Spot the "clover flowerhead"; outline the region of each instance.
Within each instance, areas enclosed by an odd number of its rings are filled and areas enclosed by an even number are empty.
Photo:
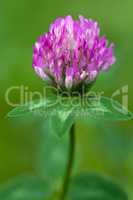
[[[39,76],[50,84],[54,84],[58,88],[68,90],[78,90],[79,87],[84,86],[88,86],[94,82],[101,71],[105,71],[109,69],[111,65],[115,63],[115,58],[113,52],[114,45],[112,44],[108,45],[108,42],[105,36],[100,37],[100,29],[97,22],[90,19],[87,19],[82,16],[79,17],[79,20],[73,20],[72,16],[67,16],[64,18],[57,18],[54,23],[51,24],[48,32],[38,38],[38,39],[34,46],[33,61],[33,67],[36,72]]]

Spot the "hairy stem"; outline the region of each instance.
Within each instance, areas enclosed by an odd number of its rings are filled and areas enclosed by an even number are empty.
[[[75,145],[75,125],[73,124],[70,130],[69,137],[70,137],[69,142],[70,140],[69,147],[69,155],[67,168],[65,178],[64,177],[63,189],[62,191],[60,200],[64,200],[68,190],[69,184],[70,179],[72,171],[74,159]]]

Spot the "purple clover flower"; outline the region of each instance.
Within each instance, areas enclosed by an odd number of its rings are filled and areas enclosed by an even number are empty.
[[[80,16],[78,21],[74,20],[71,16],[67,16],[64,18],[57,18],[54,23],[50,25],[49,32],[39,37],[37,41],[34,46],[33,63],[33,67],[37,74],[43,79],[56,85],[56,87],[68,89],[77,88],[82,85],[89,85],[94,82],[97,77],[101,71],[105,71],[109,69],[111,65],[115,63],[115,58],[113,54],[113,49],[114,45],[112,43],[108,48],[108,44],[106,36],[100,37],[100,29],[97,22],[90,19],[87,19],[82,16]]]

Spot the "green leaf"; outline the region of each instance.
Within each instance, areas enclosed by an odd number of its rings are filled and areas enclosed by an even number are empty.
[[[81,98],[82,97],[58,97],[60,96],[52,98],[47,98],[30,102],[22,106],[19,106],[14,109],[8,113],[9,118],[10,117],[14,117],[23,116],[27,114],[34,114],[38,116],[42,116],[44,117],[43,124],[47,118],[49,121],[49,131],[52,132],[60,137],[64,135],[65,133],[69,131],[70,128],[77,118],[84,119],[84,120],[88,119],[111,120],[117,121],[118,120],[128,120],[133,118],[133,117],[132,113],[131,113],[119,103],[115,101],[112,99],[105,97],[95,97],[85,96]]]
[[[44,124],[47,117],[49,120],[49,131],[61,137],[63,135],[69,130],[71,126],[74,122],[74,118],[73,111],[74,108],[69,105],[69,103],[68,99],[61,98],[57,97],[59,98],[47,98],[39,100],[32,101],[24,105],[19,106],[15,108],[8,113],[8,117],[23,117],[26,115],[31,114],[34,116],[39,116],[44,118]]]
[[[49,127],[49,120],[47,119],[42,125],[41,130],[39,131],[41,134],[41,136],[40,141],[38,146],[38,150],[36,154],[36,159],[34,163],[34,167],[36,171],[37,174],[50,182],[52,186],[58,190],[61,186],[64,179],[64,176],[66,172],[66,167],[68,162],[69,144],[69,134],[66,134],[62,137],[61,138],[56,135]],[[76,151],[75,154],[75,160],[73,168],[73,173],[76,173],[78,169],[78,167],[80,160],[80,156],[79,152]]]
[[[50,185],[43,180],[41,178],[29,175],[24,175],[17,177],[12,180],[9,181],[3,185],[0,186],[0,199],[3,200],[38,200],[47,199],[50,197],[51,197],[53,191],[52,190]]]
[[[112,182],[109,178],[100,176],[95,174],[84,173],[82,174],[77,176],[73,178],[72,183],[71,181],[70,188],[68,194],[68,199],[73,200],[128,200],[128,198],[126,194],[117,184]]]
[[[88,117],[93,119],[106,120],[112,121],[123,120],[128,120],[133,119],[133,114],[130,112],[123,106],[118,102],[110,98],[101,96],[102,97],[89,97],[85,99],[80,107],[78,107],[79,110],[81,114],[80,115],[79,114],[80,118],[84,118],[86,120]]]
[[[49,117],[49,128],[51,129],[51,133],[52,132],[60,137],[61,137],[67,132],[71,129],[70,128],[74,122],[75,120],[75,118],[73,114],[73,109],[72,107],[66,108],[65,108],[60,105],[58,105],[60,106],[56,108],[56,112],[50,116]]]
[[[69,139],[67,134],[63,137],[62,138],[58,138],[54,133],[52,133],[48,123],[45,123],[49,120],[46,120],[42,127],[41,133],[42,131],[41,140],[39,144],[36,160],[34,167],[39,176],[43,177],[46,180],[51,183],[51,185],[55,188],[59,189],[62,183],[66,168],[68,156],[69,144]]]
[[[55,105],[56,107],[57,102],[56,98],[46,98],[42,99],[31,101],[23,105],[18,106],[11,110],[7,115],[7,117],[17,117],[24,116],[29,114],[42,115],[40,116],[47,114],[47,112],[51,110]]]
[[[63,98],[59,97],[55,98],[47,98],[39,100],[32,101],[24,105],[19,106],[15,108],[8,113],[8,117],[16,117],[23,116],[29,114],[39,114],[46,117],[51,115],[51,124],[53,128],[57,133],[59,135],[61,135],[70,128],[74,120],[74,116],[75,114],[79,117],[81,118],[86,117],[84,118],[88,117],[96,119],[98,118],[102,120],[128,120],[133,118],[133,114],[127,110],[127,109],[118,102],[110,98],[101,96],[102,97],[94,97],[84,96],[83,98],[79,97]],[[52,122],[54,121],[55,123]]]

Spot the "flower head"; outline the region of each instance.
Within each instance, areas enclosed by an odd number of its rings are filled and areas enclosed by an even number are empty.
[[[43,79],[52,83],[58,87],[68,89],[77,88],[82,85],[88,85],[92,83],[97,77],[100,72],[108,70],[113,63],[114,65],[115,59],[113,53],[113,49],[114,45],[112,43],[109,47],[106,37],[100,37],[100,29],[97,22],[90,19],[87,19],[82,16],[80,16],[78,21],[74,20],[71,16],[67,16],[64,18],[57,18],[54,23],[50,25],[49,32],[39,37],[37,41],[34,46],[33,63],[33,67],[37,74]]]

